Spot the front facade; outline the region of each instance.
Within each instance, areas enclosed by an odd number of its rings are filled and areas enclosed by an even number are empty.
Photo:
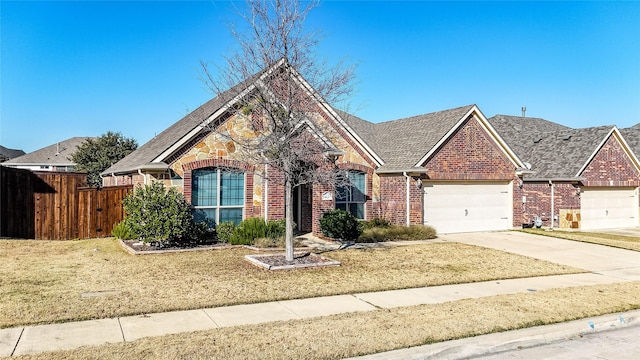
[[[514,117],[486,118],[475,105],[376,124],[335,110],[319,98],[309,117],[321,139],[332,149],[332,161],[336,167],[349,171],[350,188],[332,187],[319,183],[305,184],[294,189],[293,212],[298,231],[319,233],[319,219],[325,211],[338,208],[349,211],[361,219],[383,218],[400,225],[431,225],[440,233],[507,230],[541,217],[545,225],[584,229],[601,227],[638,226],[640,167],[634,153],[616,128],[586,132],[588,141],[576,141],[585,138],[585,132],[566,128],[537,119],[541,135],[547,130],[568,131],[580,147],[569,145],[571,167],[558,171],[567,164],[547,165],[555,160],[529,143],[555,147],[564,145],[557,139],[538,135],[542,139],[523,139],[518,133],[519,120]],[[284,178],[276,169],[253,161],[234,138],[254,138],[260,136],[261,127],[256,128],[256,117],[240,110],[237,98],[221,96],[211,100],[102,173],[104,186],[146,183],[160,181],[181,191],[192,204],[196,218],[213,224],[228,221],[238,222],[251,217],[278,219],[285,217]]]

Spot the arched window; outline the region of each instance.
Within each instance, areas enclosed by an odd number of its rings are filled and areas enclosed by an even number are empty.
[[[210,226],[224,222],[233,222],[238,224],[243,220],[244,197],[244,173],[227,169],[215,168],[206,168],[194,170],[192,174],[192,204],[195,209],[195,215],[196,221],[206,221]]]
[[[338,186],[336,189],[336,209],[348,211],[354,215],[357,219],[364,219],[364,212],[366,199],[365,178],[365,173],[357,171],[349,171],[348,176],[349,180],[349,184],[344,186]]]

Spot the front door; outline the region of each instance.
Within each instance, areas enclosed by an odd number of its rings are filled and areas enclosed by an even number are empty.
[[[300,185],[294,189],[293,200],[293,211],[294,217],[293,219],[296,224],[295,229],[297,233],[306,233],[311,231],[311,207],[310,186],[308,185]]]

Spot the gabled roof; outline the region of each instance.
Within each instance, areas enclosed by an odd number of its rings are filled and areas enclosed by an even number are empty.
[[[445,136],[475,105],[470,105],[452,109],[395,120],[376,124],[377,142],[378,147],[375,151],[379,152],[386,163],[378,171],[382,172],[407,170],[415,167],[417,162],[445,137]]]
[[[15,158],[3,163],[3,165],[46,165],[69,166],[75,165],[70,158],[71,156],[82,143],[91,137],[74,137],[48,146]]]
[[[11,159],[25,154],[25,152],[21,150],[7,148],[0,145],[0,161],[2,161],[2,159]]]
[[[233,96],[231,95],[241,93],[246,89],[253,78],[235,86],[216,97],[208,101],[175,123],[122,159],[101,173],[101,175],[126,173],[145,168],[147,165],[161,162],[155,160],[162,154],[176,145],[188,135],[193,132],[199,132],[202,128],[202,124],[213,115],[223,109]]]
[[[530,179],[565,179],[578,178],[580,172],[603,142],[611,133],[615,126],[605,126],[577,129],[572,129],[540,119],[533,119],[517,117],[507,117],[502,116],[488,119],[522,160],[531,165],[531,173],[525,176]],[[531,120],[529,125],[527,120]]]
[[[341,113],[341,117],[347,122],[374,151],[382,157],[384,164],[376,171],[380,173],[392,173],[408,171],[421,171],[420,163],[437,149],[471,114],[475,114],[485,126],[503,149],[516,164],[520,164],[520,161],[498,134],[493,130],[475,104],[460,107],[381,123],[372,123],[349,114]]]
[[[193,111],[127,156],[103,172],[102,175],[127,173],[141,169],[152,164],[161,164],[168,165],[163,161],[197,135],[202,129],[202,124],[215,119],[240,100],[260,83],[263,75],[271,73],[281,66],[287,63],[282,58],[277,63],[210,100]],[[335,110],[330,107],[292,67],[291,72],[308,93],[312,95],[326,111],[334,116],[338,122],[344,129],[346,133],[358,137],[347,123],[342,120]],[[359,143],[375,160],[379,157],[367,149],[365,144]]]

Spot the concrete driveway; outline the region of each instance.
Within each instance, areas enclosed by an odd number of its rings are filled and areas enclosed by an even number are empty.
[[[500,232],[470,233],[440,235],[439,240],[457,242],[491,248],[579,268],[625,281],[631,281],[640,280],[640,252],[615,248],[601,245],[566,240],[514,231]]]
[[[588,232],[598,232],[608,234],[631,236],[633,236],[640,237],[640,225],[639,227],[627,228],[610,229],[594,230]]]

